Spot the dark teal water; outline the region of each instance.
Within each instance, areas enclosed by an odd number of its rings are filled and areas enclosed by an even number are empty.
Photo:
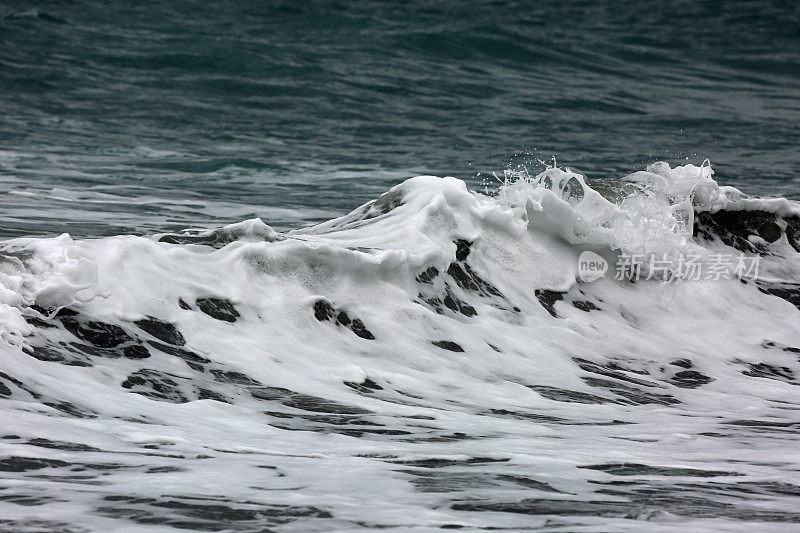
[[[116,1],[63,0],[0,3],[0,237],[70,233],[77,236],[147,233],[191,227],[209,227],[258,216],[279,229],[304,225],[341,214],[415,174],[455,175],[479,188],[487,173],[553,156],[593,177],[618,177],[660,159],[671,162],[711,160],[721,183],[735,185],[750,193],[796,197],[800,164],[800,4],[795,1],[615,2],[394,2]]]

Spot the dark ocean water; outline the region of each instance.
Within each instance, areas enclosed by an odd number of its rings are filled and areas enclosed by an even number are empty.
[[[339,216],[409,176],[421,174],[454,175],[479,188],[487,174],[552,156],[594,178],[623,176],[659,159],[675,163],[711,160],[720,183],[735,185],[750,193],[796,198],[800,161],[800,4],[794,1],[614,2],[373,2],[35,1],[0,3],[0,221],[0,237],[70,233],[74,236],[142,234],[192,227],[212,227],[258,216],[280,230]]]

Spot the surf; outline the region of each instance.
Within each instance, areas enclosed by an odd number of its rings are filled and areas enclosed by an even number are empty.
[[[785,451],[797,424],[792,405],[798,402],[800,205],[787,199],[754,197],[715,181],[712,166],[655,164],[617,180],[587,180],[580,172],[554,166],[536,174],[508,173],[494,190],[477,193],[457,178],[413,177],[343,216],[307,228],[278,232],[258,218],[214,229],[95,239],[23,238],[0,242],[1,403],[17,422],[2,442],[4,471],[34,484],[17,486],[18,497],[46,499],[33,512],[48,515],[61,497],[76,503],[74,521],[98,528],[121,516],[141,525],[155,523],[217,527],[221,519],[199,509],[198,498],[212,498],[219,507],[240,510],[236,524],[326,528],[365,525],[488,526],[498,512],[512,529],[544,516],[581,516],[588,523],[625,525],[641,520],[728,529],[754,517],[766,523],[798,521],[789,503],[796,460]],[[737,276],[732,263],[717,267],[717,278],[685,279],[675,275],[680,260],[690,256],[709,268],[721,256],[758,260],[758,274]],[[589,282],[580,279],[580,257],[589,251],[608,263],[607,273]],[[619,273],[620,257],[641,257],[638,269]],[[268,520],[252,514],[268,499],[274,512]],[[170,470],[183,472],[166,488],[154,491]],[[79,471],[83,478],[61,483],[42,475],[67,476]],[[433,509],[416,498],[418,493],[438,495]],[[722,482],[727,487],[724,499],[713,488]],[[164,497],[143,499],[137,495],[163,493]],[[650,258],[665,262],[656,272]]]

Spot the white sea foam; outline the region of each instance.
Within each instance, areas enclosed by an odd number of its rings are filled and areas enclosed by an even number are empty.
[[[382,526],[426,530],[446,525],[563,528],[589,531],[647,527],[653,530],[783,528],[797,522],[797,420],[800,329],[796,286],[727,280],[670,282],[613,280],[613,264],[619,254],[735,253],[718,227],[705,239],[695,237],[696,213],[751,211],[774,216],[781,235],[771,243],[755,235],[765,277],[800,282],[789,218],[799,214],[797,203],[779,199],[755,199],[715,182],[710,166],[656,164],[630,176],[611,193],[600,194],[576,172],[558,168],[508,181],[493,196],[472,193],[460,179],[423,176],[408,180],[350,214],[316,226],[280,234],[256,219],[212,231],[76,240],[64,235],[49,239],[19,239],[3,242],[0,269],[0,379],[9,392],[1,402],[5,438],[0,441],[0,468],[5,469],[0,515],[18,526],[31,517],[99,530],[175,527],[304,530],[348,530]],[[578,257],[589,250],[612,264],[607,277],[585,284],[578,278]],[[173,325],[182,338],[166,340],[141,320]],[[22,511],[14,497],[37,502]]]

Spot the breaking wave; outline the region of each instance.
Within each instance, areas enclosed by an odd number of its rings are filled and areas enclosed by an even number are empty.
[[[2,434],[0,468],[13,483],[0,492],[0,514],[8,527],[112,528],[122,520],[137,526],[246,531],[262,528],[320,530],[378,527],[547,527],[571,531],[631,527],[644,520],[650,527],[719,529],[780,528],[799,522],[796,447],[800,385],[800,204],[784,199],[755,198],[716,183],[710,166],[655,164],[620,180],[589,181],[573,170],[552,167],[537,175],[512,174],[491,194],[472,193],[459,179],[422,176],[409,179],[347,215],[309,228],[279,234],[258,218],[220,228],[141,237],[16,239],[0,243],[0,402],[8,422]],[[588,250],[611,265],[606,275],[592,282],[581,281],[579,257]],[[716,268],[715,279],[682,279],[674,274],[685,256]],[[758,261],[758,272],[738,277],[732,265],[719,266],[720,256]],[[639,271],[614,275],[621,257],[642,257]],[[652,257],[665,261],[668,268],[654,272]]]

